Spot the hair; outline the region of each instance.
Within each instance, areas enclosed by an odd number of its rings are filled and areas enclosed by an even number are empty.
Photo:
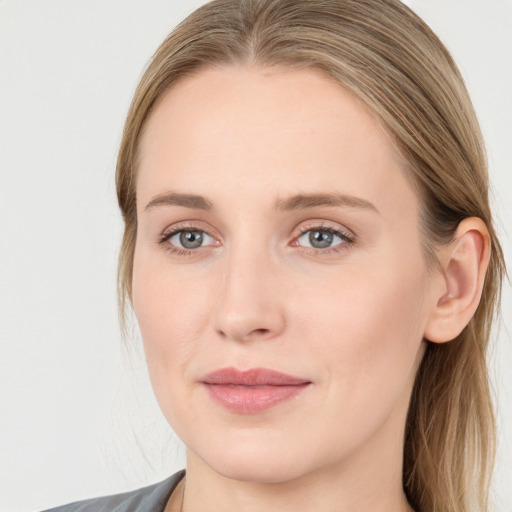
[[[421,202],[420,224],[426,260],[430,268],[436,266],[436,248],[452,241],[459,222],[468,217],[480,217],[489,231],[490,259],[480,303],[474,316],[458,337],[446,344],[428,343],[417,374],[406,421],[403,466],[403,488],[412,507],[423,512],[483,510],[487,510],[489,486],[495,451],[495,427],[486,358],[491,326],[498,303],[505,267],[502,251],[494,229],[489,203],[487,165],[483,141],[477,119],[462,77],[449,53],[434,33],[417,15],[397,0],[215,0],[196,10],[174,29],[156,51],[137,88],[127,117],[118,158],[116,176],[118,201],[124,218],[124,231],[118,269],[119,298],[122,323],[131,299],[132,271],[137,230],[136,183],[138,148],[145,123],[162,95],[180,80],[207,67],[252,64],[264,67],[313,68],[334,80],[365,104],[378,118],[393,138],[408,162],[408,170]]]

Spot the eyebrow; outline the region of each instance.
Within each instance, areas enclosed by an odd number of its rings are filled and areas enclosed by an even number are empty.
[[[208,210],[214,209],[212,203],[203,197],[198,195],[172,192],[168,192],[154,196],[145,207],[145,211],[146,211],[157,206],[179,206],[193,209]]]
[[[376,207],[370,202],[364,199],[349,195],[335,193],[317,194],[298,194],[284,200],[281,199],[277,201],[275,206],[278,211],[286,211],[312,208],[320,206],[332,206],[357,208],[370,210],[379,213]]]
[[[370,202],[364,199],[349,195],[334,193],[312,193],[310,194],[298,194],[285,199],[278,199],[275,203],[275,209],[278,211],[288,211],[306,209],[322,206],[329,206],[359,208],[373,211],[379,213],[376,207]],[[168,192],[154,196],[145,207],[145,211],[158,206],[177,206],[208,211],[213,209],[213,204],[202,196],[193,194],[188,194],[173,192]]]

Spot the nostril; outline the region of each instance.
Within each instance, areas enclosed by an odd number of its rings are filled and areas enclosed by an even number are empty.
[[[228,296],[212,314],[212,326],[220,339],[228,339],[241,342],[272,339],[281,333],[284,328],[284,319],[283,312],[277,304],[268,302],[268,300],[257,299],[250,303],[242,302],[239,296]],[[250,297],[254,298],[256,297],[253,293]]]
[[[258,338],[263,338],[271,333],[270,329],[263,328],[259,328],[244,332],[226,331],[222,329],[218,330],[218,334],[223,338],[230,338],[235,339],[239,341],[245,341]]]
[[[264,335],[268,333],[269,331],[268,329],[260,328],[258,329],[256,329],[251,332],[250,332],[248,336],[255,334],[260,335]]]
[[[245,335],[240,337],[240,341],[248,341],[265,340],[270,337],[271,337],[272,331],[271,329],[261,328],[257,328],[249,332]]]

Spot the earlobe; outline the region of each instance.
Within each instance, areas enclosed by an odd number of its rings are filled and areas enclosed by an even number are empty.
[[[453,242],[441,250],[442,280],[443,289],[433,299],[432,311],[426,326],[424,335],[425,339],[437,343],[447,342],[457,337],[471,319],[477,309],[481,296],[490,255],[489,234],[485,224],[480,218],[472,217],[462,220],[457,228]]]

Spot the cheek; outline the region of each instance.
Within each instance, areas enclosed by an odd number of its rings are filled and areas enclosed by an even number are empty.
[[[183,278],[178,272],[170,270],[165,258],[159,258],[142,250],[136,251],[134,260],[133,283],[133,304],[142,337],[150,375],[157,393],[160,384],[165,385],[165,381],[180,375],[179,369],[192,359],[198,347],[193,341],[199,339],[208,324],[211,300],[208,289],[201,280],[201,293],[197,293],[199,282],[195,283]]]
[[[345,397],[351,410],[356,411],[365,405],[376,404],[390,407],[405,390],[416,370],[418,352],[421,348],[426,315],[424,292],[426,288],[426,277],[420,265],[397,264],[387,265],[381,260],[379,265],[351,270],[330,281],[328,287],[322,292],[300,294],[303,299],[298,307],[304,320],[299,328],[304,339],[315,340],[310,347],[312,357],[321,358],[323,373],[335,386],[330,387]],[[387,269],[379,272],[371,269]]]

